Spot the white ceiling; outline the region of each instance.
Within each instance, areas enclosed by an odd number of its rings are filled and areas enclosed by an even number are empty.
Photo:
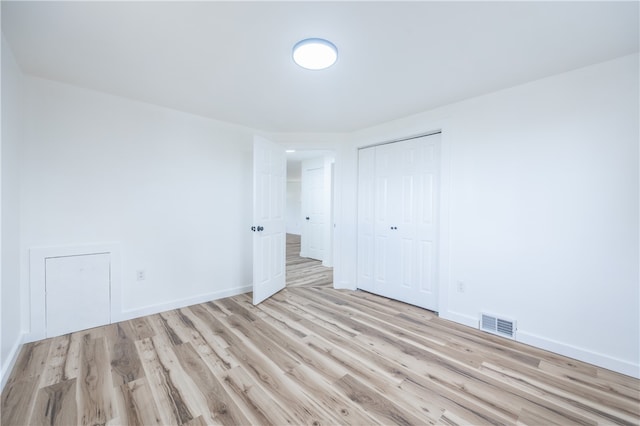
[[[342,132],[355,130],[460,100],[639,51],[639,2],[628,2],[184,2],[2,2],[2,30],[24,72],[34,75],[268,131],[279,132]],[[336,65],[325,71],[307,71],[293,64],[290,50],[299,39],[323,36],[337,45],[340,57]]]

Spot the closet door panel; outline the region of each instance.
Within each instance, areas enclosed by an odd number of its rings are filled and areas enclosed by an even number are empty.
[[[398,153],[390,144],[381,146],[375,148],[375,176],[376,181],[375,230],[376,241],[375,252],[377,273],[375,283],[375,292],[386,296],[393,297],[393,289],[398,285],[400,265],[400,246],[396,231],[392,228],[397,226],[399,195]]]
[[[414,254],[414,241],[410,238],[403,238],[400,243],[401,249],[400,258],[401,266],[400,271],[401,273],[399,283],[401,288],[397,291],[405,291],[414,287],[414,267],[415,263]]]
[[[375,259],[374,263],[375,271],[375,284],[374,289],[378,291],[385,291],[389,275],[387,258],[388,260],[389,244],[389,240],[388,236],[378,235],[375,238],[375,247],[374,245]]]
[[[434,258],[433,243],[426,241],[421,241],[418,245],[418,250],[417,252],[419,260],[417,266],[417,278],[418,289],[420,292],[429,294],[434,292]]]
[[[418,251],[419,273],[417,283],[417,288],[420,300],[424,300],[425,306],[433,309],[437,308],[438,287],[437,282],[437,256],[438,230],[437,225],[438,221],[439,175],[439,145],[440,135],[425,138],[419,145],[420,166],[417,171],[416,176],[419,183],[418,208],[417,212],[416,235],[418,239]]]
[[[375,242],[374,238],[375,216],[375,148],[364,149],[359,151],[358,175],[358,203],[357,254],[358,288],[368,291],[374,291],[374,262]]]

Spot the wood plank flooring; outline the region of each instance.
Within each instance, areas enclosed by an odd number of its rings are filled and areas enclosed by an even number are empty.
[[[301,236],[287,233],[286,240],[286,279],[287,287],[298,286],[302,285],[307,286],[333,286],[333,272],[332,268],[324,267],[321,261],[308,258],[303,258],[299,256],[301,245]]]
[[[525,424],[532,425],[561,424],[640,424],[640,382],[636,379],[442,320],[429,311],[362,292],[335,290],[323,279],[305,278],[304,267],[289,272],[307,285],[292,285],[256,307],[252,306],[250,293],[26,344],[2,393],[1,425],[186,425],[223,424],[239,425],[330,424]],[[306,262],[291,255],[292,261]]]

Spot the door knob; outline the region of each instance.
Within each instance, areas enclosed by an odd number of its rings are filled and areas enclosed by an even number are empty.
[[[257,229],[258,232],[260,232],[264,230],[264,227],[260,226],[258,226]]]
[[[255,226],[251,226],[251,229],[254,233],[256,231],[256,227]]]
[[[306,220],[310,220],[310,217],[306,216],[308,217],[305,217]]]

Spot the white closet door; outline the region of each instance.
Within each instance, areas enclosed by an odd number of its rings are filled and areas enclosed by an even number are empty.
[[[438,305],[437,267],[438,253],[438,220],[439,156],[440,134],[364,149],[359,151],[358,208],[358,287],[381,295],[437,311]]]
[[[375,182],[374,235],[374,291],[379,294],[394,298],[395,291],[400,273],[400,240],[396,229],[400,218],[399,210],[400,194],[398,189],[401,181],[400,170],[400,153],[395,143],[376,147],[375,152]]]
[[[375,156],[376,152],[375,148],[368,148],[359,151],[358,175],[358,217],[357,221],[358,225],[357,232],[358,237],[357,244],[358,287],[364,291],[374,292],[374,229],[375,223],[374,219],[375,205]]]
[[[390,297],[433,310],[438,309],[437,274],[437,235],[436,216],[438,196],[438,171],[437,152],[440,136],[435,135],[399,143],[397,147],[399,154],[399,185],[396,189],[400,198],[397,204],[398,222],[396,236],[399,240],[399,276],[384,293]]]
[[[416,176],[421,166],[417,152],[416,140],[411,140],[392,146],[397,152],[397,181],[394,190],[397,194],[396,210],[394,220],[394,238],[398,240],[398,259],[398,273],[387,292],[391,297],[412,303],[420,303],[415,294],[416,284],[416,268],[419,261],[416,255],[417,244],[421,236],[417,234],[416,217],[416,207],[419,203],[419,194]]]
[[[420,166],[415,173],[417,185],[417,199],[415,221],[416,228],[415,279],[416,286],[415,291],[419,300],[423,302],[422,306],[435,311],[438,311],[438,273],[437,266],[439,262],[438,252],[439,240],[438,224],[440,179],[440,146],[441,134],[436,134],[416,141],[417,145],[417,154]]]

